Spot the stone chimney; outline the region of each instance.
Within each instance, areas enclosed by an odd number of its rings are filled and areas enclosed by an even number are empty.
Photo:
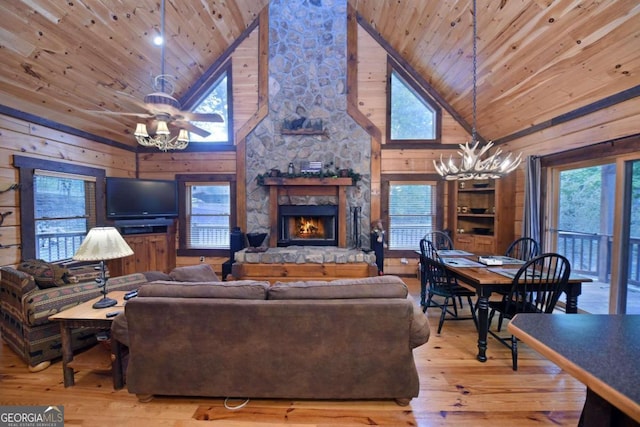
[[[356,246],[358,237],[363,248],[369,248],[370,210],[370,136],[346,112],[347,30],[347,0],[272,0],[269,7],[269,114],[247,138],[246,162],[247,168],[247,211],[248,229],[244,232],[269,232],[269,189],[257,184],[256,177],[273,168],[286,172],[290,162],[298,172],[303,161],[322,162],[325,170],[352,169],[363,177],[360,181],[347,189],[347,218],[338,218],[347,223],[347,246]],[[321,200],[303,197],[296,200],[287,199],[286,204],[333,204],[333,200]],[[301,128],[322,129],[312,134],[287,134],[286,129]]]

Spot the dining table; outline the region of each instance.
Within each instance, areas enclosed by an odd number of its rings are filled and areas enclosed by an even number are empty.
[[[505,294],[509,290],[516,272],[525,262],[521,260],[499,255],[479,255],[459,250],[439,250],[438,253],[449,273],[458,280],[460,285],[472,288],[476,293],[477,297],[478,341],[478,350],[477,359],[481,362],[486,362],[487,340],[489,325],[489,300],[493,293]],[[566,298],[565,312],[573,314],[578,312],[578,296],[582,293],[582,283],[593,281],[592,279],[578,275],[572,273],[564,290]],[[486,262],[494,262],[501,265],[487,265],[478,261],[481,257]]]

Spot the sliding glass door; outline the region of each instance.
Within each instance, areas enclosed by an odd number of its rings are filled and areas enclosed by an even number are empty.
[[[614,295],[616,311],[620,313],[633,314],[640,314],[640,160],[622,161],[621,167],[624,171],[624,180],[621,191],[623,200],[620,218],[620,228],[621,244],[619,248],[619,257],[614,250],[614,259],[620,259],[619,270],[619,281],[623,284]]]
[[[547,204],[549,208],[545,236],[546,251],[553,251],[563,254],[570,260],[573,274],[591,277],[593,282],[583,284],[582,294],[579,298],[579,310],[595,314],[618,313],[640,313],[640,159],[607,159],[583,164],[552,168]]]

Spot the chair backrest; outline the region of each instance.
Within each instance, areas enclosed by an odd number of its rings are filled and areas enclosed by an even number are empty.
[[[514,277],[509,295],[504,300],[506,305],[510,305],[510,310],[505,306],[505,312],[518,313],[528,312],[551,313],[554,309],[556,304],[568,281],[570,274],[570,263],[564,256],[554,253],[546,253],[527,261],[518,271]]]
[[[456,283],[455,279],[449,273],[440,257],[436,252],[434,258],[427,257],[423,257],[425,264],[424,269],[424,273],[426,277],[426,282],[431,291],[441,295],[446,294],[453,294],[452,288]]]
[[[429,258],[433,259],[438,256],[437,253],[437,249],[435,245],[434,245],[432,241],[425,238],[420,239],[420,245],[421,257]]]
[[[437,250],[450,250],[454,249],[454,245],[452,240],[448,233],[441,231],[433,231],[427,234],[422,238],[431,241]]]
[[[522,237],[512,242],[506,251],[505,255],[509,257],[527,261],[539,255],[539,246],[537,242],[533,239],[528,237]]]

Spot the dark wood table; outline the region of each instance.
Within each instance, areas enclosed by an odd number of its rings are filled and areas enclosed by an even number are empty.
[[[580,425],[587,426],[625,426],[640,425],[640,377],[639,359],[640,355],[640,315],[601,315],[581,314],[569,316],[554,314],[517,314],[508,325],[507,330],[587,386],[587,394]]]
[[[478,360],[484,363],[487,359],[486,355],[488,328],[488,301],[493,292],[503,293],[509,290],[512,283],[512,278],[496,273],[490,270],[497,268],[517,270],[521,265],[507,264],[500,266],[486,266],[468,267],[460,265],[456,265],[446,262],[449,256],[443,256],[447,270],[458,279],[460,284],[474,288],[478,297],[477,303],[478,313]],[[582,283],[591,281],[591,279],[572,275],[564,292],[566,296],[566,313],[577,313],[577,307],[578,297],[581,293]],[[477,260],[477,256],[467,256],[462,258],[472,260]]]
[[[100,309],[95,309],[91,306],[97,301],[103,297],[101,296],[56,314],[49,317],[49,320],[60,322],[62,350],[62,364],[64,384],[65,387],[73,386],[75,383],[73,366],[69,366],[74,358],[71,339],[71,331],[75,328],[93,328],[105,330],[109,330],[112,324],[113,318],[107,318],[105,314],[124,310],[124,296],[127,291],[111,291],[107,296],[118,301],[116,306]],[[123,380],[121,376],[122,369],[113,365],[114,361],[112,361],[112,370],[114,388],[118,389],[123,387]]]

